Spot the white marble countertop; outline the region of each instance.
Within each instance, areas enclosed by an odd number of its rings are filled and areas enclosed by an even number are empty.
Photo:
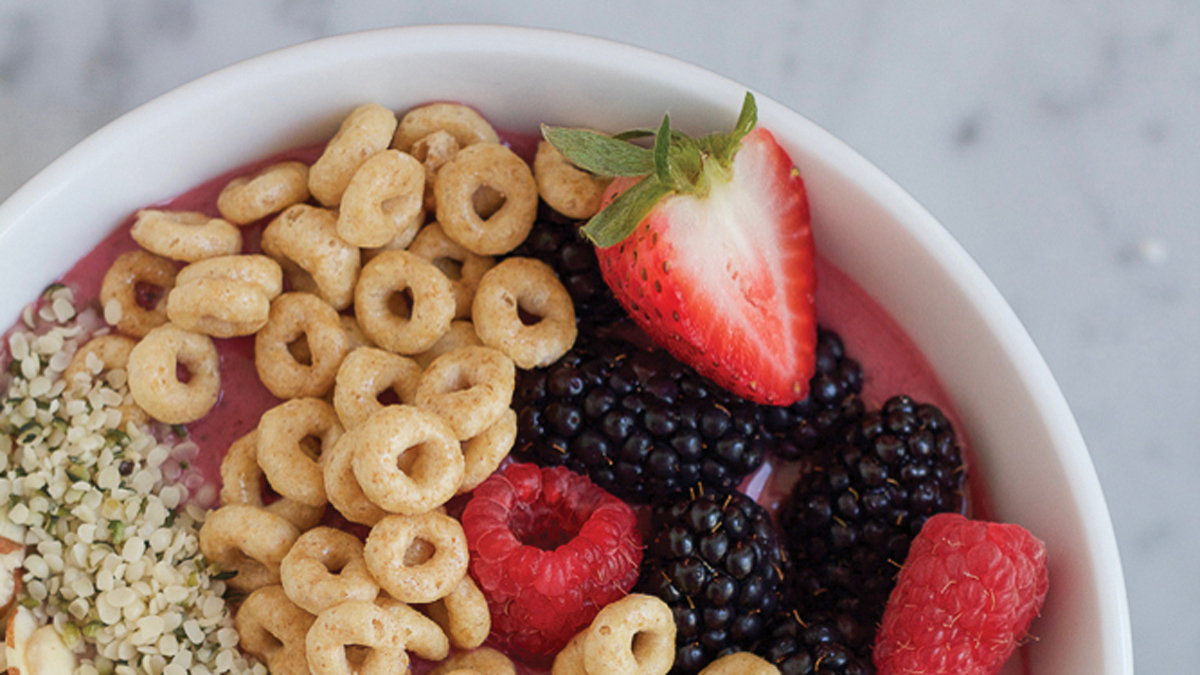
[[[935,214],[985,269],[1026,325],[1065,392],[1090,447],[1111,511],[1127,577],[1138,671],[1189,672],[1200,659],[1200,576],[1193,570],[1200,555],[1199,420],[1196,384],[1200,378],[1200,92],[1200,4],[1162,1],[1099,3],[844,2],[673,0],[542,0],[503,4],[478,0],[325,2],[314,0],[260,2],[183,0],[98,2],[4,0],[0,10],[0,200],[86,135],[140,103],[209,71],[279,47],[360,29],[411,24],[469,22],[551,27],[612,38],[674,55],[743,82],[813,119],[883,168]]]

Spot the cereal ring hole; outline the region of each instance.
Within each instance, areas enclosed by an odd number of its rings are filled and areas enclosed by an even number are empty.
[[[403,560],[403,564],[407,567],[412,567],[421,565],[431,559],[435,552],[435,546],[427,540],[418,537],[414,539],[405,553]]]
[[[435,463],[428,461],[430,453],[436,453],[437,449],[429,443],[419,443],[403,451],[397,459],[397,467],[419,485],[437,479],[433,473],[439,470]]]
[[[472,194],[472,203],[475,211],[481,219],[485,221],[502,208],[507,200],[506,196],[497,190],[487,185],[482,185]]]
[[[394,387],[386,387],[376,396],[376,400],[384,407],[391,405],[402,405],[403,402]]]
[[[411,288],[406,286],[405,288],[394,291],[388,296],[387,303],[387,307],[390,313],[401,319],[408,321],[412,319],[412,309],[415,303],[414,297]]]
[[[185,384],[189,383],[192,378],[192,373],[187,364],[182,361],[176,360],[176,378],[180,383]]]
[[[645,663],[653,654],[662,649],[662,636],[648,631],[636,631],[631,639],[631,651],[636,661],[640,664]],[[610,630],[608,626],[602,626],[600,632],[606,634]]]
[[[322,440],[318,437],[309,435],[303,438],[299,441],[298,445],[302,453],[314,461],[319,461],[322,445]]]
[[[297,338],[287,344],[287,349],[297,363],[303,366],[310,367],[313,365],[312,352],[307,337],[307,333],[302,332]]]
[[[165,297],[167,293],[167,289],[159,285],[137,280],[134,285],[134,296],[136,304],[141,308],[148,311],[153,311]]]

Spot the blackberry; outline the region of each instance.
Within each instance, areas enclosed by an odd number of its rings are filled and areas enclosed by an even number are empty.
[[[677,626],[676,651],[673,673],[694,673],[716,658],[735,652],[748,651],[762,639],[767,621],[777,613],[782,601],[782,550],[769,513],[747,496],[737,491],[707,491],[702,494],[655,508],[652,519],[653,537],[644,557],[637,590],[660,597],[672,608]]]
[[[729,488],[760,467],[770,442],[758,423],[758,406],[724,391],[664,351],[650,351],[618,334],[638,335],[636,327],[628,319],[607,330],[580,335],[574,347],[556,363],[544,369],[519,372],[513,405],[518,414],[517,454],[543,465],[562,465],[585,474],[604,489],[628,501],[639,503],[664,500],[698,485],[713,489]]]
[[[785,460],[797,460],[843,430],[863,415],[864,407],[860,395],[863,384],[863,370],[858,362],[846,356],[843,343],[838,333],[818,326],[818,339],[815,351],[815,373],[810,379],[809,392],[805,398],[787,407],[764,407],[763,424],[777,439],[772,448],[775,455]]]
[[[757,654],[777,667],[782,675],[828,674],[833,675],[870,675],[874,670],[869,650],[856,650],[845,644],[836,620],[822,615],[802,617],[799,612],[781,612],[768,625],[763,639],[755,649]]]
[[[872,640],[898,570],[907,555],[909,544],[927,519],[938,512],[964,512],[964,465],[954,430],[942,412],[931,404],[918,404],[905,395],[890,398],[880,410],[867,413],[845,433],[844,440],[818,448],[781,513],[781,523],[788,535],[791,568],[787,569],[796,607],[852,618],[856,623],[842,631],[853,648]]]
[[[543,205],[527,239],[510,255],[540,259],[554,269],[573,301],[580,332],[590,332],[593,326],[603,326],[624,318],[627,314],[612,294],[601,274],[594,246],[579,234],[581,223],[568,219]]]

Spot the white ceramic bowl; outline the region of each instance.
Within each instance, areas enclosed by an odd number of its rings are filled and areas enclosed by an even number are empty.
[[[9,325],[24,305],[137,207],[177,194],[212,176],[284,148],[328,138],[346,111],[363,102],[377,101],[398,111],[429,100],[461,100],[477,106],[499,127],[534,131],[541,120],[613,130],[654,125],[669,108],[674,126],[699,132],[724,128],[735,118],[745,87],[709,72],[651,52],[596,39],[546,31],[490,27],[443,26],[393,29],[334,38],[275,52],[209,75],[148,103],[98,131],[40,173],[0,207],[0,324]],[[983,273],[929,213],[874,166],[808,120],[759,94],[760,123],[773,130],[801,169],[809,189],[816,236],[824,255],[846,272],[890,312],[928,357],[964,419],[999,519],[1022,523],[1049,544],[1051,590],[1028,652],[1030,673],[1132,674],[1129,620],[1123,577],[1107,508],[1083,440],[1054,380],[1019,321]]]

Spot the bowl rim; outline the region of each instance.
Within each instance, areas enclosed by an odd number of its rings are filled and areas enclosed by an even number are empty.
[[[804,127],[813,151],[870,196],[945,266],[944,270],[965,295],[997,338],[1037,410],[1042,414],[1062,462],[1074,501],[1089,516],[1081,519],[1090,555],[1095,565],[1098,599],[1102,612],[1103,648],[1109,673],[1133,673],[1132,638],[1126,588],[1111,517],[1082,434],[1052,373],[1019,319],[983,271],[940,222],[884,172],[824,129],[768,96],[691,63],[644,48],[607,39],[551,29],[473,24],[441,24],[376,29],[331,37],[282,48],[221,68],[150,100],[100,128],[41,170],[0,205],[0,249],[14,239],[23,217],[37,209],[40,202],[62,194],[79,168],[103,159],[113,140],[126,136],[141,125],[155,126],[156,117],[172,107],[214,95],[234,80],[272,71],[301,69],[316,59],[342,61],[395,42],[412,41],[434,45],[448,37],[473,39],[480,49],[500,47],[541,51],[586,47],[589,54],[614,62],[669,69],[717,86],[750,89],[757,98],[761,117],[785,118]]]

